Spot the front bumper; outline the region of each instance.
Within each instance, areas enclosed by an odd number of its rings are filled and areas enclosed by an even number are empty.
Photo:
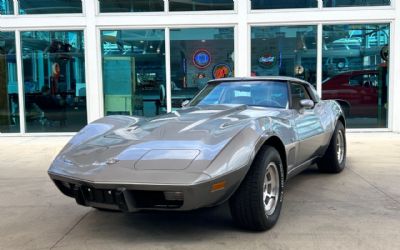
[[[134,212],[142,210],[191,210],[203,207],[208,207],[217,205],[227,200],[236,190],[247,172],[247,168],[242,168],[233,172],[224,175],[218,178],[197,184],[189,185],[153,184],[131,183],[103,183],[77,179],[70,177],[48,172],[50,177],[62,193],[75,199],[78,204],[85,206],[129,212]],[[224,182],[224,188],[213,191],[213,185]]]

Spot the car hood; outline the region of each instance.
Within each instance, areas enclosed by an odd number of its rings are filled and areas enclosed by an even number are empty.
[[[109,182],[134,181],[138,183],[154,181],[160,181],[160,183],[175,183],[184,182],[189,179],[191,184],[205,179],[206,170],[227,145],[245,129],[253,131],[255,141],[257,137],[256,127],[258,122],[265,124],[269,116],[277,116],[282,112],[275,109],[248,107],[244,105],[209,105],[207,106],[199,106],[183,109],[151,119],[140,117],[118,116],[111,116],[103,118],[90,124],[77,134],[58,155],[49,170],[50,173],[86,180],[101,182]]]
[[[102,131],[98,128],[109,128],[106,132],[85,140],[82,136],[85,132],[78,134],[71,142],[75,146],[64,149],[60,155],[66,162],[82,166],[107,164],[107,162],[128,160],[132,161],[157,159],[163,160],[185,159],[186,163],[174,167],[178,169],[186,168],[194,158],[212,160],[224,146],[239,132],[252,121],[252,117],[246,114],[247,105],[218,105],[213,106],[196,107],[179,110],[153,119],[137,118],[133,117],[132,120],[126,120],[124,125],[118,124],[119,116],[105,118],[91,124],[86,130]],[[136,163],[135,167],[139,169],[144,168],[146,164]]]

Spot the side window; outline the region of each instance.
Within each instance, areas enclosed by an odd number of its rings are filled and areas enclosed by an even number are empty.
[[[291,83],[291,89],[292,107],[294,109],[299,110],[301,109],[300,100],[305,99],[311,99],[308,93],[305,88],[301,84]]]
[[[373,75],[367,74],[359,74],[361,75],[356,75],[350,78],[349,85],[352,86],[371,87],[373,87],[375,83],[374,84],[374,80],[376,83],[376,75],[372,74]]]
[[[365,75],[354,75],[356,76],[352,76],[349,81],[349,85],[352,86],[362,86],[362,85]]]
[[[379,77],[378,74],[372,74],[371,73],[370,78],[371,87],[377,88],[378,86],[379,81]]]

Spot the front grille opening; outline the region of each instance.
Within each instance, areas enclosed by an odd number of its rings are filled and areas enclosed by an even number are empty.
[[[54,181],[56,185],[62,193],[70,197],[75,197],[75,193],[74,188],[75,190],[75,185],[67,182],[56,180],[54,180]]]
[[[166,200],[166,195],[164,194],[168,192],[158,191],[148,191],[132,190],[130,192],[134,198],[136,205],[137,208],[180,208],[183,204],[183,195],[179,196],[178,195],[176,200],[172,200],[168,195]]]
[[[97,189],[96,189],[89,187],[82,187],[81,189],[85,198],[86,201],[91,202],[101,203],[110,204],[116,204],[118,203],[117,194],[115,190]]]
[[[92,187],[86,186],[82,186],[80,189],[85,203],[94,204],[116,205],[119,209],[124,211],[128,210],[124,195],[122,191],[111,189],[96,189]]]

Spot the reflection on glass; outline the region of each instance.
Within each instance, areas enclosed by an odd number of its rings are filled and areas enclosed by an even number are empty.
[[[183,101],[190,99],[212,79],[229,77],[234,76],[234,33],[233,28],[197,28],[193,29],[171,29],[171,70],[172,108],[180,108]]]
[[[317,52],[316,48],[317,30],[317,26],[278,26],[274,27],[253,27],[251,31],[251,72],[252,76],[262,76],[275,75],[296,77],[307,81],[315,85],[316,83],[316,70]]]
[[[390,37],[388,24],[359,24],[355,25],[327,25],[323,27],[323,74],[322,95],[323,99],[334,99],[338,101],[347,115],[347,119],[349,127],[354,128],[366,128],[387,127],[387,122],[388,100],[387,96],[388,90],[388,69],[389,43]]]
[[[324,7],[342,7],[361,6],[380,6],[391,5],[390,0],[324,0],[323,3]]]
[[[82,13],[82,0],[39,0],[41,1],[35,0],[18,0],[19,6],[19,14],[57,14],[78,13]]]
[[[102,42],[104,101],[106,115],[120,114],[127,115],[154,116],[166,112],[166,97],[165,54],[165,41],[164,30],[158,29],[150,29],[146,30],[122,30],[102,31],[101,36]]]
[[[15,133],[20,131],[19,115],[18,94],[17,74],[16,67],[15,42],[15,34],[12,32],[0,32],[0,133]]]
[[[0,15],[10,15],[14,14],[13,1],[11,0],[0,0]]]
[[[164,11],[164,0],[99,0],[100,10],[100,12],[104,13],[121,12],[157,12]]]
[[[26,126],[27,132],[74,132],[80,130],[87,122],[86,99],[86,91],[84,59],[83,31],[30,31],[28,32],[21,32],[24,89],[25,99],[25,109]]]
[[[283,0],[251,0],[251,8],[254,9],[275,9],[296,8],[316,8],[318,5],[318,1],[314,0],[287,0],[281,1]]]
[[[237,82],[234,84],[228,82],[224,82],[216,84],[209,84],[190,102],[190,106],[203,105],[233,104],[244,104],[250,106],[268,107],[277,108],[288,108],[289,101],[288,100],[288,90],[286,82],[279,81],[243,82]]]
[[[199,11],[220,10],[233,10],[234,8],[234,4],[233,0],[210,0],[206,1],[202,0],[190,0],[192,1],[184,0],[169,0],[169,7],[170,11]]]

